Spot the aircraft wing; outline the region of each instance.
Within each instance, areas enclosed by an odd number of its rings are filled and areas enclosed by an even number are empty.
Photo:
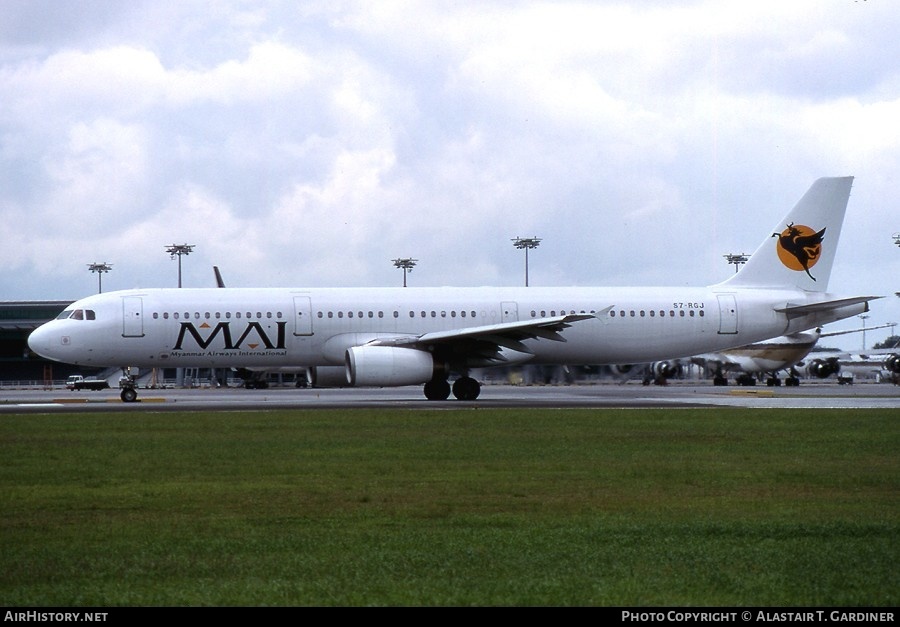
[[[509,322],[426,333],[418,336],[405,336],[378,338],[366,343],[371,346],[396,346],[422,348],[439,346],[450,349],[453,354],[483,360],[488,363],[508,362],[511,358],[503,355],[504,349],[520,354],[519,360],[523,360],[534,353],[522,341],[530,339],[566,342],[560,332],[577,322],[592,319],[605,320],[605,316],[612,306],[593,314],[570,314],[523,321]]]
[[[882,328],[894,326],[894,323],[885,323],[887,324],[878,325],[870,327],[864,327],[855,329],[825,333],[821,333],[821,337],[827,337],[847,334],[863,332],[870,331]]]
[[[699,355],[690,358],[691,363],[700,366],[706,367],[712,370],[720,370],[724,371],[739,370],[743,369],[743,364],[738,360],[724,353],[711,353],[707,354]]]

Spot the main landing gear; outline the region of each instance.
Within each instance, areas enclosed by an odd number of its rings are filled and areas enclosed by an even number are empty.
[[[479,382],[473,378],[465,376],[456,380],[452,386],[452,392],[455,397],[460,400],[476,400],[480,393],[481,386]],[[433,379],[424,385],[424,394],[428,400],[445,400],[449,398],[451,391],[451,386],[447,380],[441,376]]]

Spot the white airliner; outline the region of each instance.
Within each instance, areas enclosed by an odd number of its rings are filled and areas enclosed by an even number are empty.
[[[741,385],[755,385],[759,375],[769,373],[768,385],[782,385],[777,373],[782,370],[789,370],[804,360],[822,335],[821,328],[810,331],[799,332],[716,352],[702,354],[683,359],[672,359],[636,366],[612,366],[613,373],[623,379],[638,375],[642,376],[645,386],[651,383],[664,384],[671,378],[680,376],[691,364],[703,367],[713,376],[713,385],[718,386],[727,386],[727,373],[737,373],[736,381]],[[792,371],[785,383],[789,386],[799,385],[799,379]]]
[[[833,374],[838,375],[838,382],[852,382],[855,377],[870,378],[883,382],[890,382],[896,385],[900,385],[900,348],[896,347],[892,349],[878,349],[861,353],[841,353],[821,360],[821,364],[828,367],[822,369],[823,378]],[[815,374],[815,367],[820,364],[810,363],[808,367],[811,374]]]
[[[872,296],[839,296],[826,291],[852,183],[852,177],[820,178],[776,226],[740,271],[721,283],[707,287],[515,288],[257,288],[151,289],[110,292],[83,298],[31,334],[28,345],[34,352],[49,359],[86,366],[241,368],[309,367],[315,383],[381,387],[423,384],[426,398],[436,400],[453,396],[468,401],[478,397],[481,385],[469,375],[471,369],[524,363],[578,365],[650,362],[717,351],[807,329],[866,312]],[[122,388],[122,400],[136,401],[134,387]]]
[[[777,373],[782,370],[788,370],[789,374],[785,382],[789,386],[799,386],[800,379],[794,368],[803,363],[820,338],[831,334],[822,334],[820,328],[810,331],[800,332],[716,353],[693,357],[691,361],[696,364],[703,365],[714,374],[713,383],[718,386],[727,384],[726,373],[731,372],[739,373],[736,379],[740,385],[755,385],[758,376],[768,373],[767,384],[771,386],[782,385]],[[826,361],[820,367],[809,370],[821,378],[827,368]]]
[[[786,386],[797,386],[801,383],[798,370],[805,371],[810,377],[825,378],[840,371],[837,359],[821,356],[807,359],[821,338],[857,333],[892,326],[890,323],[872,327],[823,333],[821,328],[792,334],[718,352],[691,357],[690,362],[704,367],[713,374],[713,384],[719,386],[727,384],[726,374],[730,372],[737,373],[736,381],[741,385],[755,385],[758,378],[767,374],[766,383],[770,386],[779,386],[782,382],[778,375],[779,371],[787,371]]]

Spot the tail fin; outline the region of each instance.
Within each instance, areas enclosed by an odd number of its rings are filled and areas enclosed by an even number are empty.
[[[723,287],[753,287],[796,288],[816,292],[826,292],[852,184],[853,177],[836,177],[817,179],[787,216],[775,228],[772,234],[766,238],[737,274],[717,285]]]

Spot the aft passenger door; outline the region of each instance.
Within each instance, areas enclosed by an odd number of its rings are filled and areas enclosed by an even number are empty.
[[[732,294],[717,294],[719,308],[720,324],[718,334],[738,334],[738,316],[735,296]]]

